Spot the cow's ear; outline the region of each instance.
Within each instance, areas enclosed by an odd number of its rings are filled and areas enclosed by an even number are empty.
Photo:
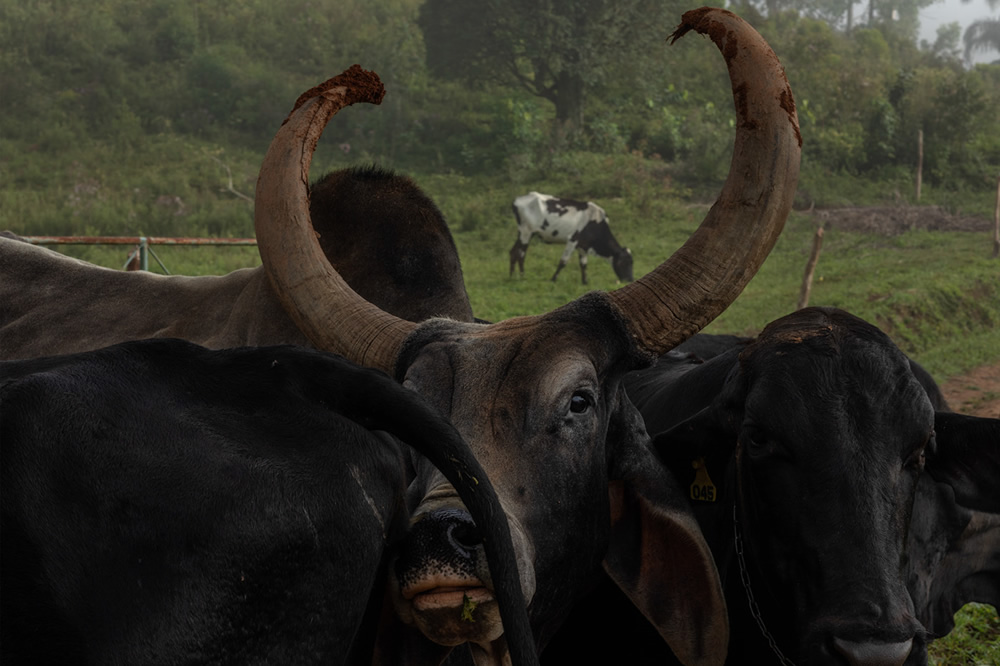
[[[639,417],[627,399],[612,421],[618,442],[609,485],[611,528],[609,547],[603,563],[606,572],[652,624],[678,658],[685,664],[723,663],[728,650],[728,615],[719,575],[711,552],[686,500],[673,476],[653,455]]]
[[[947,412],[936,412],[935,417],[935,446],[927,455],[926,471],[936,480],[952,487],[957,504],[976,510],[1000,514],[1000,419],[976,417]]]
[[[907,582],[917,618],[934,638],[946,635],[954,628],[954,613],[965,604],[975,602],[1000,607],[1000,514],[975,511],[958,504],[951,486],[936,482],[928,474],[922,474],[918,482],[906,547],[908,572]]]
[[[671,476],[650,457],[651,464],[661,472],[641,480],[634,478],[612,482],[609,489],[612,512],[611,540],[604,562],[605,571],[656,629],[677,657],[685,664],[723,664],[728,648],[729,625],[724,595],[712,554],[685,500],[676,491]]]
[[[908,585],[918,619],[936,637],[946,635],[954,626],[954,613],[966,603],[977,602],[1000,606],[1000,458],[1000,420],[967,416],[948,412],[937,412],[935,416],[935,444],[927,454],[926,473],[919,478],[907,540]]]
[[[654,434],[652,442],[653,449],[662,462],[672,468],[677,464],[688,465],[692,460],[703,457],[728,456],[735,447],[739,430],[733,425],[740,420],[719,407],[717,403],[712,403],[685,420],[665,431]]]

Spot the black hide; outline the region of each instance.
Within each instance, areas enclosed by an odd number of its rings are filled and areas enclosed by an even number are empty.
[[[95,352],[0,364],[0,523],[2,660],[4,664],[369,663],[384,585],[385,554],[406,529],[404,498],[406,466],[399,437],[439,464],[458,489],[487,539],[496,539],[509,573],[494,576],[498,597],[519,589],[509,538],[488,480],[455,430],[419,399],[380,372],[360,368],[337,356],[293,347],[269,347],[211,351],[176,339],[126,343]]]

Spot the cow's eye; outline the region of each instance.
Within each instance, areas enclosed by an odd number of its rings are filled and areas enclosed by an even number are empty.
[[[923,448],[911,455],[911,456],[906,465],[912,469],[923,470],[925,463],[925,452]]]
[[[593,402],[591,397],[588,393],[581,391],[575,391],[571,398],[570,405],[570,411],[573,413],[584,413],[592,406]]]
[[[904,467],[908,469],[919,471],[923,469],[925,465],[928,446],[932,441],[933,438],[929,438],[927,442],[911,453],[907,459],[905,460]]]
[[[759,427],[754,426],[744,427],[741,437],[742,444],[749,455],[754,456],[761,456],[773,453],[774,445],[766,431]]]

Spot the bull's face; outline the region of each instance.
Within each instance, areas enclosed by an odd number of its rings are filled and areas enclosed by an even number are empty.
[[[615,427],[615,455],[646,446],[647,440],[637,413],[618,386],[621,374],[641,361],[623,330],[598,322],[590,311],[586,319],[554,321],[528,327],[479,327],[440,322],[415,335],[415,355],[405,363],[404,385],[422,394],[455,424],[489,474],[499,492],[520,555],[522,587],[529,602],[536,634],[547,624],[560,619],[589,579],[598,571],[607,547],[610,522],[608,491],[610,475],[608,440],[609,423],[632,422],[633,428]],[[410,537],[394,567],[399,584],[397,602],[402,618],[415,622],[430,639],[445,644],[491,641],[503,633],[489,593],[489,582],[476,567],[482,560],[473,537],[434,540],[451,546],[420,553],[425,533],[458,535],[466,531],[468,519],[457,497],[437,474],[430,487],[421,488]],[[535,580],[546,581],[536,589]]]

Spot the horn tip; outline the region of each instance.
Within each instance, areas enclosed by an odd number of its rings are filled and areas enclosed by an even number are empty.
[[[701,34],[707,34],[718,43],[717,35],[712,34],[713,26],[713,17],[736,17],[733,13],[727,10],[713,7],[702,7],[684,13],[681,18],[681,22],[676,29],[668,38],[671,44],[675,42],[688,32],[693,30]]]
[[[385,93],[384,86],[376,72],[365,70],[358,64],[354,64],[342,73],[314,87],[300,95],[293,108],[292,113],[309,99],[322,95],[333,88],[343,88],[344,106],[360,102],[378,105],[383,100]]]

